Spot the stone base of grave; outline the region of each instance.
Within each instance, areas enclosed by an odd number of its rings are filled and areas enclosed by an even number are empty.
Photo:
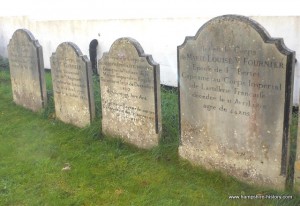
[[[104,123],[102,126],[102,128],[107,128],[102,131],[103,134],[110,136],[118,137],[126,142],[136,146],[139,148],[146,149],[150,149],[156,146],[158,146],[160,137],[160,134],[151,134],[150,130],[149,132],[149,135],[145,135],[144,131],[135,130],[131,130],[129,126],[126,130],[128,131],[122,131],[122,129],[117,129],[120,131],[116,131],[116,128],[109,129],[109,125]]]
[[[212,149],[209,149],[205,151],[200,151],[196,148],[191,145],[185,144],[179,146],[179,155],[182,159],[186,159],[194,165],[198,165],[203,167],[208,170],[213,171],[221,171],[242,181],[252,185],[258,185],[264,187],[268,187],[280,190],[284,190],[285,186],[285,181],[286,177],[280,175],[280,170],[279,163],[275,164],[271,162],[262,164],[262,163],[257,161],[246,159],[238,158],[233,155],[223,155],[219,154]]]

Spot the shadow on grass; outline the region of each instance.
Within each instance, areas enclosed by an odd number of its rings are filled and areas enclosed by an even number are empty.
[[[123,140],[101,135],[101,107],[99,87],[99,78],[94,76],[95,101],[97,118],[90,126],[82,129],[55,120],[53,96],[50,73],[46,72],[48,101],[48,106],[39,117],[34,113],[13,105],[8,101],[0,103],[7,107],[7,114],[0,116],[2,122],[0,136],[0,156],[0,200],[8,205],[40,205],[51,203],[58,205],[153,205],[265,205],[282,205],[289,206],[299,204],[300,200],[299,196],[293,193],[281,192],[259,187],[254,187],[218,172],[207,171],[201,167],[192,165],[187,161],[179,159],[177,150],[179,143],[178,120],[178,92],[174,89],[162,87],[162,117],[163,129],[162,138],[158,146],[150,150],[142,150],[123,142]],[[255,194],[266,195],[294,195],[293,200],[230,200],[229,195],[257,195]],[[71,170],[64,172],[60,169],[67,163],[71,165]]]

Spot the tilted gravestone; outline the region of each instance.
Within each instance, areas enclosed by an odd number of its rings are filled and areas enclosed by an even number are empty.
[[[47,103],[46,85],[44,78],[44,67],[42,47],[29,30],[23,29],[17,29],[14,33],[8,45],[8,54],[10,71],[12,88],[13,98],[15,103],[29,109],[33,111],[38,111],[45,107]]]
[[[160,91],[160,84],[159,65],[154,62],[151,56],[145,54],[141,46],[136,40],[129,38],[120,38],[113,43],[108,53],[104,53],[103,57],[99,61],[100,81],[102,108],[102,130],[104,134],[115,135],[120,137],[126,141],[135,145],[141,148],[149,148],[158,145],[159,138],[161,133],[161,114]]]
[[[256,22],[243,16],[227,15],[212,19],[200,28],[195,37],[187,37],[182,45],[178,46],[178,55],[180,99],[180,114],[181,144],[179,148],[180,156],[196,164],[202,165],[208,169],[225,171],[225,172],[249,183],[280,188],[284,188],[287,175],[289,148],[289,127],[290,121],[294,63],[295,54],[284,46],[283,39],[274,39]]]
[[[83,55],[79,48],[73,43],[69,42],[65,42],[60,44],[50,58],[53,87],[56,117],[62,121],[68,123],[81,127],[89,125],[94,118],[95,114],[95,110],[92,77],[91,65],[86,55]]]

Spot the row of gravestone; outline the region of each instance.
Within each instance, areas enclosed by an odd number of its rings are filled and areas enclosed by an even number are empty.
[[[247,17],[232,15],[227,15],[212,19],[200,28],[195,37],[187,37],[182,45],[178,46],[178,75],[180,126],[180,138],[179,155],[193,163],[214,170],[220,170],[249,183],[283,189],[287,181],[291,181],[295,163],[295,187],[300,190],[300,157],[296,156],[296,161],[288,161],[292,157],[290,140],[291,106],[295,53],[286,48],[282,39],[272,39],[263,27]],[[142,148],[150,148],[158,144],[161,131],[161,113],[159,65],[155,63],[150,55],[146,55],[138,42],[130,38],[120,38],[114,42],[109,51],[99,60],[100,82],[102,109],[102,133],[118,136]],[[56,116],[62,121],[83,127],[89,124],[95,116],[95,110],[90,63],[75,44],[66,42],[59,45],[50,58]],[[15,32],[8,46],[13,98],[16,103],[32,110],[37,111],[46,106],[47,100],[44,76],[42,48],[29,31],[21,29]]]

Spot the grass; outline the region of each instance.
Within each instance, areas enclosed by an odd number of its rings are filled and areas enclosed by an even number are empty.
[[[247,185],[219,172],[209,172],[199,167],[194,167],[187,162],[179,159],[177,154],[178,140],[178,116],[177,91],[162,88],[163,136],[159,146],[149,151],[138,149],[119,140],[102,136],[100,132],[101,128],[100,107],[97,106],[97,117],[91,126],[81,129],[58,121],[53,118],[54,113],[50,73],[46,73],[49,102],[48,108],[37,114],[15,105],[12,101],[10,83],[9,70],[0,68],[0,205],[117,205],[207,205],[211,206],[240,205],[284,205],[289,206],[300,205],[300,197],[296,194]],[[256,194],[293,195],[293,200],[230,200],[228,195],[254,195]],[[96,105],[100,105],[98,78],[94,77],[96,101]],[[63,170],[66,166],[70,166],[70,170]]]

